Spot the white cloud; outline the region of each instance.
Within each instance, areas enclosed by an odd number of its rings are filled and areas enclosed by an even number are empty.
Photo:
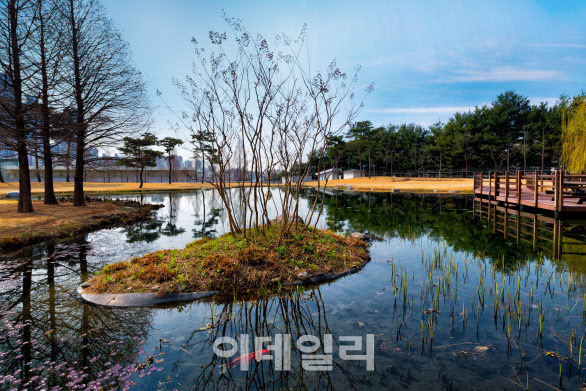
[[[477,106],[434,106],[430,107],[418,107],[396,108],[369,109],[365,111],[376,114],[417,114],[424,115],[429,114],[442,115],[446,115],[450,116],[458,112],[462,113],[463,112],[474,111]],[[531,97],[529,99],[531,104],[536,105],[540,104],[541,102],[545,102],[552,107],[559,98],[553,97]],[[482,102],[477,107],[481,107],[485,105],[491,105],[491,102]]]
[[[476,109],[474,106],[453,106],[449,107],[424,107],[402,108],[373,109],[367,110],[368,112],[382,114],[451,114],[457,112],[465,112]]]
[[[469,69],[461,70],[454,76],[443,78],[437,81],[444,82],[500,82],[523,81],[531,81],[554,80],[562,78],[563,74],[562,72],[553,70],[547,70],[529,69],[513,67],[496,67],[485,71],[481,71]]]
[[[586,48],[586,45],[582,44],[540,44],[532,43],[527,45],[531,46],[548,47],[552,47],[571,48]]]

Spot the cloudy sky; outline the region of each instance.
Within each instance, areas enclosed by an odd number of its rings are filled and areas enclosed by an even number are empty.
[[[190,41],[192,37],[207,43],[209,30],[225,31],[229,28],[221,19],[222,10],[242,20],[250,32],[272,37],[279,33],[296,36],[305,22],[308,26],[309,40],[308,49],[313,68],[324,67],[334,57],[342,69],[350,72],[355,65],[362,65],[361,80],[365,87],[369,82],[375,82],[375,91],[368,97],[359,119],[372,121],[377,125],[391,123],[416,122],[427,125],[439,120],[446,121],[455,111],[465,111],[492,101],[498,93],[511,89],[528,97],[534,102],[544,101],[553,102],[562,94],[575,94],[586,89],[586,0],[365,0],[357,1],[333,0],[283,1],[103,0],[110,16],[114,19],[133,49],[135,62],[146,77],[153,102],[157,107],[158,129],[165,134],[167,118],[172,118],[154,92],[159,88],[171,104],[178,104],[179,100],[171,82],[173,77],[184,78],[190,71],[194,56]]]

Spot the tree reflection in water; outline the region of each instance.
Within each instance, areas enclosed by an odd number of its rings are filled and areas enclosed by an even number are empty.
[[[206,191],[201,191],[193,201],[194,217],[196,218],[193,224],[197,227],[192,229],[194,238],[199,238],[214,237],[218,235],[217,228],[222,212],[222,208],[218,206],[218,201],[216,196],[217,192],[211,192],[209,199],[210,206],[206,205],[207,200],[206,197]]]
[[[339,389],[343,387],[351,390],[361,388],[364,384],[365,369],[362,361],[342,361],[336,353],[339,346],[336,335],[333,335],[333,370],[337,376],[331,376],[332,371],[308,371],[303,369],[299,352],[294,345],[301,336],[310,335],[320,338],[320,347],[315,354],[324,354],[324,334],[333,334],[329,327],[319,287],[297,294],[250,302],[236,302],[221,305],[219,309],[213,311],[213,317],[207,327],[193,331],[186,340],[177,359],[173,364],[173,375],[169,382],[173,384],[181,383],[187,389],[225,390],[278,389],[307,389],[309,384],[314,389]],[[247,334],[252,342],[255,337],[270,337],[273,344],[275,334],[290,334],[292,339],[291,358],[291,371],[277,371],[274,360],[251,361],[249,371],[243,371],[237,366],[226,369],[225,365],[238,357],[240,353],[228,358],[222,358],[213,354],[213,344],[216,339],[223,337],[239,338],[243,334]],[[193,364],[194,357],[197,357],[197,365]],[[250,352],[254,350],[251,341]]]
[[[41,387],[47,389],[54,387],[75,388],[92,384],[104,386],[108,384],[124,386],[132,384],[131,376],[140,369],[135,362],[140,361],[145,352],[140,348],[151,328],[152,315],[150,309],[114,309],[85,305],[76,300],[74,288],[98,269],[99,265],[88,264],[87,257],[89,245],[85,238],[77,242],[60,245],[52,243],[25,249],[15,255],[2,257],[0,304],[3,313],[0,334],[0,374],[0,389]]]

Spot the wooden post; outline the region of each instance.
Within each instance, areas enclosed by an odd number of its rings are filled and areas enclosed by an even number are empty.
[[[521,172],[519,171],[517,171],[517,203],[520,209],[521,205],[521,201],[522,197],[521,198],[522,186],[522,181]]]
[[[503,234],[503,238],[507,238],[508,229],[509,217],[508,210],[506,207],[504,211]],[[508,172],[504,175],[506,176],[508,175],[506,175]]]
[[[538,171],[536,170],[534,174],[534,207],[537,208],[538,208],[539,187],[538,180]]]
[[[554,229],[553,236],[553,244],[552,242],[553,248],[552,250],[553,254],[553,258],[556,259],[557,259],[557,252],[558,232],[558,220],[556,220],[554,224],[553,231]],[[557,171],[556,173],[556,178],[557,176]]]
[[[533,251],[536,251],[537,249],[537,215],[534,215],[533,224]]]
[[[563,222],[562,220],[558,220],[557,225],[558,223],[558,239],[557,250],[558,258],[561,259],[563,254]]]
[[[519,240],[521,239],[521,211],[519,211],[517,215],[517,222],[516,220],[517,226],[516,232],[517,234],[517,244],[519,244]]]
[[[492,191],[492,172],[489,172],[489,192],[488,197],[489,201],[491,200],[493,192]]]
[[[498,172],[495,172],[494,175],[494,194],[495,200],[499,195],[499,176]]]
[[[565,175],[563,171],[560,171],[560,175],[559,179],[560,183],[559,188],[560,186],[560,212],[563,212],[564,208],[564,177]]]
[[[508,203],[509,201],[509,171],[506,171],[505,176],[505,203]]]
[[[559,200],[560,196],[559,191],[559,178],[560,170],[556,170],[553,178],[554,196],[554,208],[555,212],[559,212]]]
[[[483,172],[482,172],[478,175],[480,175],[480,196],[484,195],[483,194]]]
[[[561,180],[562,176],[562,172],[558,169],[555,173],[554,178],[554,198],[555,210],[556,212],[560,212],[561,200],[563,197]]]
[[[493,211],[493,233],[496,234],[497,232],[497,228],[498,216],[497,207],[495,204]]]

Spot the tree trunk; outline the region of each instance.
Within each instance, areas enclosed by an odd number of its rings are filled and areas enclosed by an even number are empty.
[[[44,204],[50,205],[54,204],[58,204],[54,191],[53,178],[52,155],[50,141],[50,115],[48,99],[48,92],[49,88],[47,70],[47,64],[45,46],[45,28],[42,10],[43,1],[39,0],[40,39],[41,70],[42,80],[42,103],[41,108],[42,120],[41,131],[43,147],[44,171]]]
[[[2,161],[0,156],[0,183],[5,183],[5,181],[2,174]]]
[[[66,173],[66,182],[70,182],[70,159],[69,161],[71,154],[71,144],[68,140],[67,145],[67,152],[65,157]]]
[[[204,183],[205,173],[205,157],[202,153],[202,176],[201,181],[202,185]]]
[[[170,153],[168,158],[169,164],[169,177],[168,179],[170,185],[172,182],[172,157]]]
[[[70,18],[72,38],[71,42],[73,55],[73,69],[75,85],[75,98],[77,106],[76,131],[76,161],[74,179],[74,187],[73,206],[85,206],[85,201],[83,185],[84,171],[85,133],[85,121],[84,102],[82,97],[81,74],[80,63],[78,49],[78,34],[74,10],[73,0],[70,0]]]
[[[140,184],[139,188],[142,188],[143,186],[143,178],[144,166],[141,166],[140,175]]]
[[[17,142],[17,147],[19,166],[19,198],[17,212],[22,213],[35,212],[32,205],[31,190],[30,171],[28,163],[28,157],[26,145],[26,140],[23,136],[19,135]],[[21,119],[19,122],[23,122]],[[23,129],[22,133],[24,133]]]
[[[542,130],[542,146],[541,171],[542,176],[543,174],[544,169],[545,153],[545,132],[546,131]]]
[[[368,157],[369,166],[368,169],[368,176],[370,180],[371,177],[371,159],[370,146],[369,144]]]
[[[78,130],[77,134],[76,161],[74,179],[74,187],[73,206],[79,207],[80,206],[86,206],[85,201],[83,185],[84,173],[84,130]]]
[[[14,113],[18,160],[19,160],[19,199],[17,209],[18,213],[28,213],[34,211],[32,204],[31,193],[30,171],[29,167],[26,140],[26,132],[22,100],[22,85],[20,61],[20,43],[17,38],[18,34],[17,24],[18,22],[16,5],[14,0],[8,2],[10,25],[10,34],[11,40],[10,45],[12,65],[12,84],[14,95]]]
[[[35,147],[35,167],[37,179],[38,182],[42,182],[40,174],[39,163],[38,153],[38,149],[39,148]]]

